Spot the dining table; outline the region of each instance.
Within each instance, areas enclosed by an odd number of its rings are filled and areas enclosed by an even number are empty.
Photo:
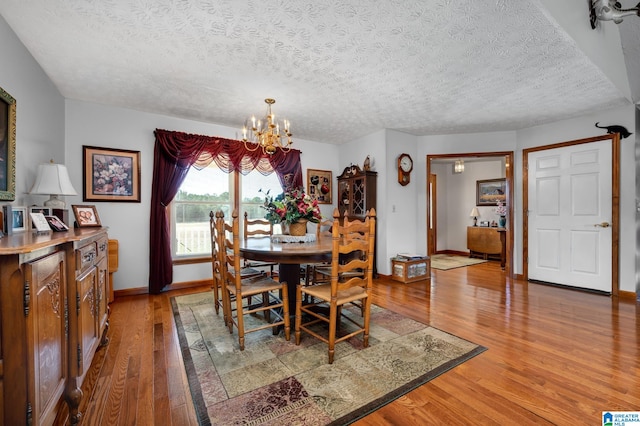
[[[287,283],[290,315],[295,315],[296,289],[301,280],[301,264],[330,262],[332,251],[332,237],[321,236],[313,241],[305,242],[281,242],[268,236],[241,239],[240,246],[240,253],[246,259],[259,261],[274,262],[279,264],[279,281]]]

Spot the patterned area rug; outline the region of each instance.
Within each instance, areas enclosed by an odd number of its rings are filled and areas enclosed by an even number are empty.
[[[341,425],[351,423],[482,352],[485,348],[376,306],[372,306],[370,346],[362,349],[360,336],[337,344],[334,364],[328,365],[327,345],[305,334],[300,345],[296,347],[292,325],[291,342],[286,342],[283,332],[274,336],[270,329],[247,334],[244,351],[239,350],[236,331],[232,336],[223,325],[222,313],[216,317],[211,292],[172,297],[173,310],[184,362],[197,415],[201,425]],[[359,315],[359,309],[354,309],[350,314]]]
[[[474,265],[487,262],[487,260],[470,258],[468,257],[455,255],[441,254],[430,255],[431,265],[431,269],[446,270]]]

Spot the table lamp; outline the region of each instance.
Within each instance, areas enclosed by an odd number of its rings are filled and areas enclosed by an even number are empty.
[[[474,207],[471,212],[469,216],[473,218],[473,225],[474,227],[477,226],[477,219],[480,215],[479,211],[478,211],[477,207]]]
[[[58,198],[59,195],[78,195],[71,183],[66,167],[60,164],[55,164],[52,159],[50,163],[40,164],[38,167],[36,180],[28,194],[50,195],[50,198],[44,202],[44,206],[54,209],[65,209],[65,202]]]

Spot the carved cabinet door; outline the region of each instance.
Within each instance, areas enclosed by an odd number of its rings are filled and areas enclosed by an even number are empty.
[[[77,289],[77,297],[80,302],[78,316],[78,331],[80,335],[78,337],[79,347],[77,348],[78,354],[77,358],[80,363],[78,366],[78,377],[83,379],[86,372],[90,366],[94,353],[97,348],[99,341],[99,325],[98,314],[99,304],[97,290],[97,285],[98,271],[96,267],[92,267],[80,277],[76,281]]]
[[[28,373],[30,377],[29,383],[31,387],[28,391],[28,403],[31,419],[30,425],[49,425],[53,423],[62,398],[68,373],[67,352],[68,327],[66,297],[65,253],[60,250],[25,265],[25,314],[27,319]]]

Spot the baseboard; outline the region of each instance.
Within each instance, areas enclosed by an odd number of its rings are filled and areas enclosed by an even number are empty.
[[[450,250],[440,250],[438,251],[437,251],[433,254],[439,254],[454,255],[467,257],[471,254],[469,252]]]
[[[167,291],[181,289],[201,287],[205,286],[212,287],[212,279],[206,279],[204,280],[190,281],[177,283],[173,283],[166,287],[164,291]]]
[[[173,283],[166,287],[163,291],[168,291],[173,290],[211,286],[211,281],[209,278],[208,280],[188,281],[190,282]],[[148,287],[142,287],[138,288],[133,288],[121,290],[114,290],[114,298],[121,297],[140,295],[149,293]]]
[[[136,295],[149,294],[148,287],[142,287],[140,288],[132,288],[121,290],[114,290],[114,299],[120,297],[134,296]]]
[[[635,300],[636,300],[637,296],[637,293],[628,291],[619,291],[618,293],[618,297],[622,299]]]

